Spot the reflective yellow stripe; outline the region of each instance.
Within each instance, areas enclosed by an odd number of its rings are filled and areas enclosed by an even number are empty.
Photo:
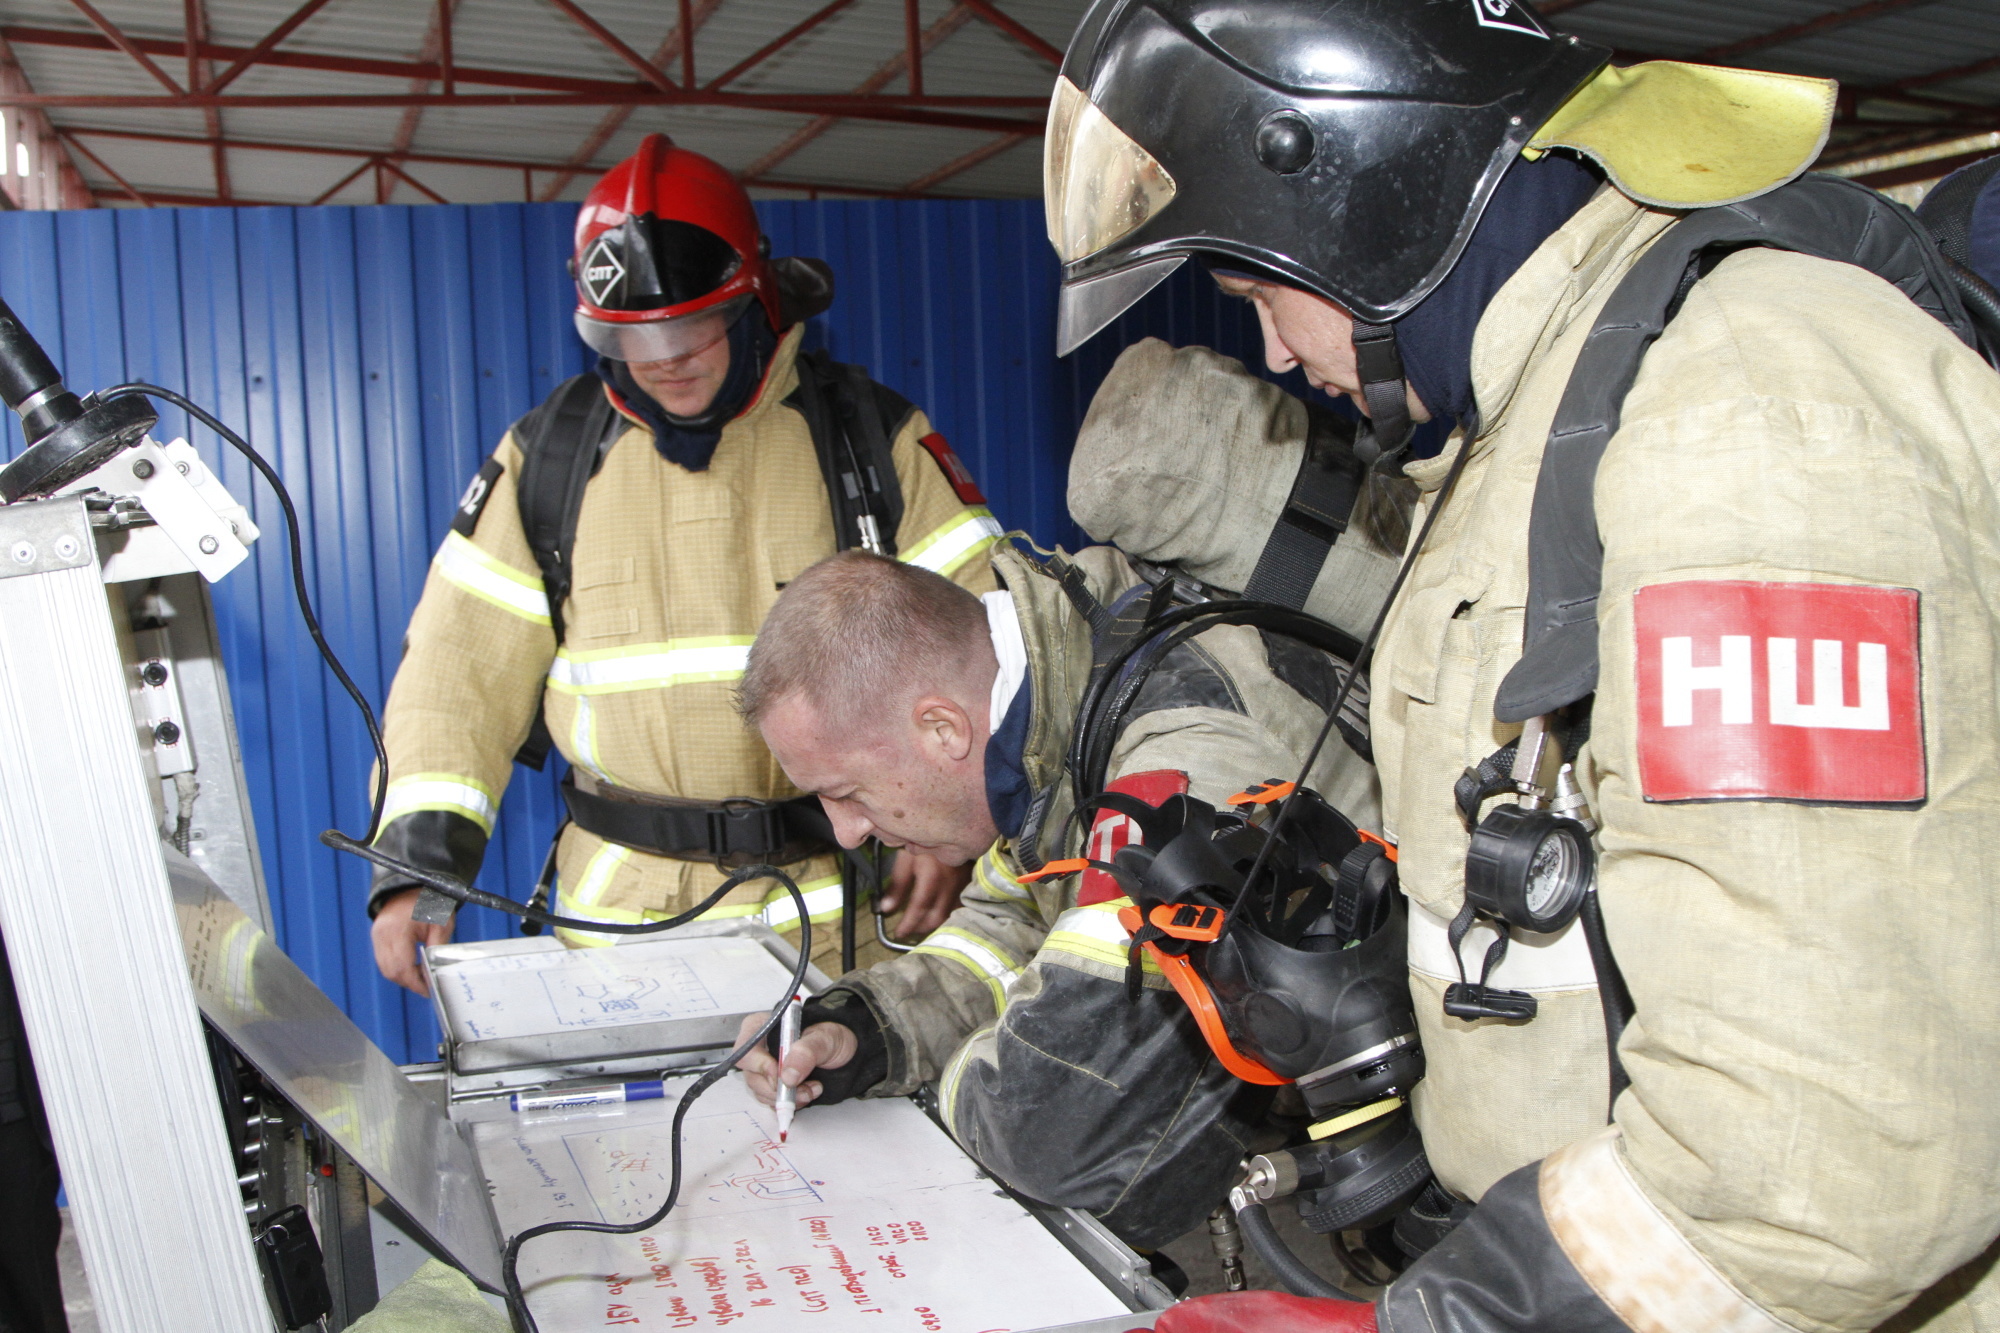
[[[958,1138],[954,1120],[954,1114],[958,1087],[965,1067],[969,1063],[974,1046],[973,1040],[969,1037],[958,1049],[949,1061],[941,1082],[939,1101],[939,1112],[945,1128],[954,1138]]]
[[[441,578],[468,593],[536,624],[549,625],[551,621],[543,583],[539,578],[522,573],[496,559],[456,532],[450,532],[433,560],[433,567]]]
[[[636,923],[645,920],[643,913],[598,905],[617,869],[630,861],[630,850],[619,844],[607,842],[601,845],[587,864],[575,891],[567,892],[559,885],[555,896],[558,915],[610,922]],[[559,928],[557,934],[569,944],[586,947],[603,947],[617,943],[617,936]]]
[[[574,895],[558,888],[558,914],[599,921],[635,924],[663,920],[677,912],[651,909],[638,910],[600,905],[614,871],[630,859],[629,848],[606,842],[588,863]],[[711,909],[698,918],[703,921],[753,918],[780,932],[797,928],[797,909],[788,892],[779,886],[761,902],[725,904]],[[816,925],[838,919],[842,903],[842,881],[838,874],[799,883],[812,922]],[[575,945],[594,946],[615,943],[617,938],[565,929],[557,933]]]
[[[996,845],[981,856],[975,864],[974,875],[981,887],[996,897],[1009,901],[1033,902],[1033,894],[1013,877],[1002,862]]]
[[[398,778],[390,783],[386,795],[382,822],[385,826],[395,819],[421,811],[444,811],[461,815],[477,823],[489,837],[497,810],[497,801],[490,788],[473,778],[449,773],[417,773]]]
[[[1043,950],[1054,950],[1122,969],[1128,965],[1130,937],[1116,916],[1119,907],[1130,905],[1130,899],[1122,897],[1110,902],[1072,908],[1059,917],[1044,943]],[[1164,976],[1150,955],[1142,953],[1142,969],[1155,975]]]
[[[573,653],[566,649],[558,652],[548,675],[549,688],[564,694],[587,695],[660,688],[689,683],[736,680],[742,676],[752,640],[752,636],[715,636],[672,640],[662,643],[636,645],[593,652]]]
[[[985,507],[963,509],[951,519],[901,553],[900,560],[948,576],[1002,535],[1004,530]]]
[[[578,694],[573,696],[574,717],[572,726],[573,758],[575,763],[596,775],[600,779],[615,786],[632,786],[609,771],[598,752],[596,719],[594,707],[588,695]]]
[[[1005,1011],[1008,991],[1021,972],[1022,966],[988,942],[959,928],[945,926],[934,931],[910,952],[951,958],[965,967],[988,986],[993,996],[996,1015]]]

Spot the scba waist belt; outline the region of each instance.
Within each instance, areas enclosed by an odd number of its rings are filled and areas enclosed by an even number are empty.
[[[780,802],[740,798],[712,803],[648,796],[595,784],[596,791],[584,789],[571,774],[563,783],[562,794],[573,821],[588,832],[640,851],[679,860],[700,861],[731,868],[762,862],[784,865],[836,851],[832,829],[816,797],[800,797]]]

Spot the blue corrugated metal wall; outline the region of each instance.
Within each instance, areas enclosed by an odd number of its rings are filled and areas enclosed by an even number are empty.
[[[0,213],[0,291],[80,391],[140,378],[180,390],[244,432],[283,475],[300,509],[310,585],[331,642],[372,700],[384,698],[408,616],[460,489],[509,424],[586,361],[568,320],[574,297],[565,272],[573,204]],[[1089,398],[1119,348],[1147,333],[1233,352],[1257,365],[1255,318],[1195,273],[1177,274],[1104,336],[1064,363],[1052,356],[1056,267],[1044,238],[1039,202],[775,202],[758,206],[776,252],[823,256],[837,268],[838,300],[809,336],[926,407],[983,485],[999,517],[1049,543],[1079,540],[1062,503],[1068,449]],[[316,842],[324,827],[363,828],[369,745],[352,707],[320,666],[292,602],[278,505],[237,455],[169,410],[158,433],[188,435],[265,531],[250,563],[213,589],[281,944],[395,1059],[427,1059],[436,1035],[428,1008],[376,975],[362,912],[366,868]],[[537,873],[555,818],[554,776],[517,769],[480,882],[519,897]],[[499,915],[475,908],[462,916],[461,938],[493,938],[511,928]],[[21,448],[13,417],[3,411],[7,457]]]

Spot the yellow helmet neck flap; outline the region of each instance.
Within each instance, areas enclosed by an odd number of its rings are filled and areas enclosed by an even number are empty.
[[[1634,201],[1659,208],[1685,209],[1734,203],[1766,193],[1805,172],[1827,141],[1838,87],[1832,80],[1657,60],[1625,68],[1606,67],[1569,99],[1533,136],[1523,153],[1532,158],[1551,148],[1567,148],[1587,155],[1603,166],[1614,186]]]

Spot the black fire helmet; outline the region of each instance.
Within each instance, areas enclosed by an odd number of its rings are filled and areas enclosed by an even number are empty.
[[[1095,0],[1070,43],[1051,104],[1045,152],[1045,197],[1050,237],[1064,266],[1057,344],[1065,355],[1118,316],[1190,256],[1322,294],[1363,324],[1388,325],[1424,298],[1455,264],[1497,183],[1539,127],[1608,61],[1608,50],[1553,32],[1520,0]]]

